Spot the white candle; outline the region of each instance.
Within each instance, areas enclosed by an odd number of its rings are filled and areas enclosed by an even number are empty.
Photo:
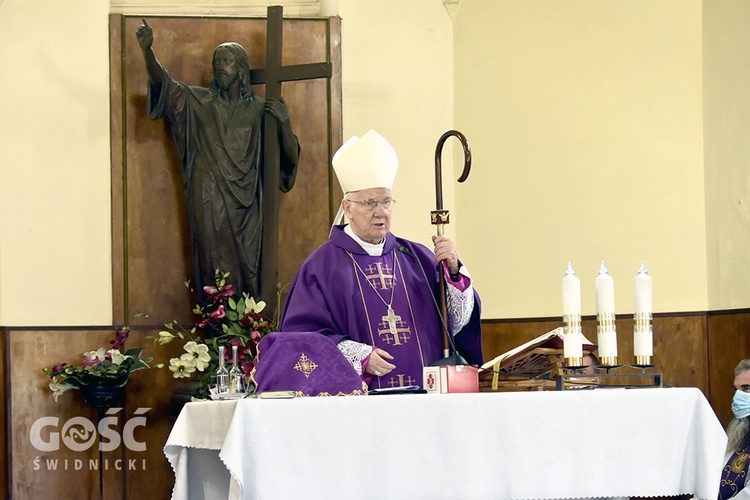
[[[615,311],[614,290],[613,277],[609,274],[604,262],[603,260],[598,275],[595,281],[597,315],[610,313],[614,315]]]
[[[581,312],[580,280],[576,275],[571,262],[569,262],[567,270],[562,280],[562,295],[563,317],[568,316],[575,317],[580,316]]]
[[[644,262],[642,261],[641,266],[635,278],[634,285],[634,313],[652,313],[652,280],[648,273]]]
[[[600,358],[604,358],[617,357],[617,341],[614,323],[615,307],[613,278],[608,272],[604,261],[602,261],[599,272],[599,274],[595,280],[596,302],[599,325],[597,338],[598,350]]]
[[[562,291],[563,317],[568,326],[574,325],[580,327],[581,304],[580,287],[580,280],[576,275],[571,262],[569,262],[565,275],[562,280]],[[583,356],[582,351],[582,336],[580,332],[577,328],[567,328],[563,338],[564,358],[580,358]]]
[[[634,313],[635,317],[634,340],[634,356],[649,357],[653,355],[653,334],[651,326],[652,300],[652,280],[648,273],[644,262],[642,261],[641,266],[635,278],[634,285]]]
[[[563,354],[564,358],[583,358],[582,340],[583,334],[567,330],[563,337],[563,348],[564,352]]]
[[[653,335],[652,328],[648,327],[643,331],[635,331],[634,336],[634,356],[649,357],[653,356]]]

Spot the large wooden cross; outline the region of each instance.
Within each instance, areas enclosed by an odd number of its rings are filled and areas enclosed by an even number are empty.
[[[267,303],[265,311],[272,318],[277,308],[278,278],[279,175],[280,157],[276,119],[266,113],[264,133],[263,198],[263,225],[261,251],[260,297]],[[281,82],[323,78],[331,78],[333,65],[329,62],[287,66],[282,66],[282,52],[283,10],[282,6],[269,6],[267,13],[266,68],[250,70],[251,84],[265,84],[265,97],[281,99]]]

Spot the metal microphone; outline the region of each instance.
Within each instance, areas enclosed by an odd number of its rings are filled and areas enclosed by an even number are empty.
[[[433,300],[438,316],[443,327],[448,334],[447,337],[453,354],[437,361],[431,364],[432,366],[443,365],[467,365],[467,362],[458,352],[453,335],[449,330],[443,317],[436,299],[431,288],[424,269],[419,258],[404,245],[399,245],[398,250],[399,252],[415,258],[418,264],[424,280],[429,289],[429,293]]]

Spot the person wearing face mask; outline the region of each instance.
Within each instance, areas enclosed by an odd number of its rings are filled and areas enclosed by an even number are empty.
[[[734,386],[736,390],[732,403],[732,409],[735,417],[730,423],[727,428],[728,443],[725,464],[722,474],[718,500],[724,500],[730,498],[741,500],[750,500],[750,480],[748,476],[750,463],[750,359],[743,359],[735,368]]]
[[[441,321],[436,303],[441,272],[446,278],[448,316],[445,320],[460,353],[469,364],[482,364],[479,296],[474,289],[467,269],[459,259],[455,244],[447,235],[433,236],[433,251],[422,245],[390,233],[391,218],[396,206],[391,190],[398,166],[398,159],[392,146],[376,131],[370,130],[360,138],[355,136],[344,144],[333,157],[332,164],[344,194],[338,218],[345,213],[348,224],[334,224],[327,242],[309,256],[295,277],[287,297],[280,325],[280,332],[312,332],[325,335],[332,341],[371,389],[422,386],[422,368],[443,358]]]

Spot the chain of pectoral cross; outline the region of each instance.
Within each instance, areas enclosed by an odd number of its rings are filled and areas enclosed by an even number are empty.
[[[396,344],[400,343],[398,335],[399,331],[397,324],[401,321],[401,317],[395,314],[392,308],[392,305],[396,289],[396,279],[395,272],[397,264],[397,255],[394,251],[393,275],[390,275],[391,283],[391,296],[388,302],[384,299],[376,287],[370,279],[370,277],[375,276],[379,277],[382,285],[383,289],[387,289],[386,275],[382,272],[381,263],[375,263],[378,268],[378,273],[368,276],[358,263],[354,258],[352,253],[347,251],[348,254],[357,268],[378,297],[386,307],[387,311],[386,315],[381,317],[383,323],[387,323],[389,332],[393,337]]]

